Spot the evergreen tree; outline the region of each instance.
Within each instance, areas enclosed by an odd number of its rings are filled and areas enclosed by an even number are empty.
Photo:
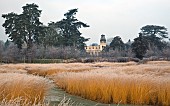
[[[165,26],[150,25],[147,25],[141,28],[141,32],[140,33],[144,36],[145,36],[146,39],[149,45],[152,49],[155,48],[161,50],[166,47],[166,43],[162,40],[167,39],[168,39],[168,35],[167,28],[163,27]]]
[[[23,10],[22,14],[18,14],[14,13],[3,14],[2,17],[6,19],[4,25],[3,23],[3,27],[5,27],[5,32],[10,36],[8,36],[16,45],[17,43],[18,48],[22,49],[22,44],[25,42],[27,44],[27,48],[30,49],[32,47],[33,43],[33,42],[37,40],[40,32],[39,28],[42,23],[39,20],[39,18],[41,14],[41,10],[38,9],[38,5],[34,4],[26,4],[26,6],[22,6]]]
[[[66,46],[72,46],[76,47],[80,49],[84,49],[85,43],[85,42],[89,40],[81,36],[81,34],[79,30],[82,27],[88,27],[90,26],[78,20],[75,16],[78,11],[78,9],[72,9],[70,10],[66,13],[64,14],[65,18],[60,21],[59,21],[55,23],[56,29],[58,29],[59,33],[61,37],[59,37],[59,41],[61,45]]]
[[[120,36],[116,36],[116,38],[115,36],[110,44],[110,48],[112,48],[114,50],[120,50],[118,51],[124,50],[124,46],[125,46]]]
[[[41,26],[40,28],[41,32],[37,42],[40,46],[41,43],[45,48],[49,46],[59,46],[59,42],[60,44],[59,39],[60,35],[59,35],[57,30],[55,28],[53,24],[55,23],[49,23],[49,25],[47,26]]]
[[[134,41],[131,46],[132,46],[132,51],[135,53],[136,57],[142,60],[148,49],[148,43],[146,39],[145,40],[145,36],[144,38],[141,33],[139,33],[139,37],[135,38]]]

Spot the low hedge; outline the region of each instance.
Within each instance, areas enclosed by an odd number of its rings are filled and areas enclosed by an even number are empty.
[[[62,63],[64,61],[61,59],[36,59],[31,62],[33,63]]]

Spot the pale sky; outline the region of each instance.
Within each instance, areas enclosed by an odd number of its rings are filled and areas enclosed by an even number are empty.
[[[130,39],[132,40],[137,37],[141,27],[147,25],[156,25],[165,26],[168,30],[169,34],[170,32],[170,0],[1,0],[0,5],[0,15],[9,13],[10,12],[14,12],[20,14],[22,11],[22,6],[25,6],[27,2],[28,3],[34,3],[38,5],[40,10],[42,10],[42,12],[40,20],[46,25],[51,21],[57,22],[64,18],[64,13],[71,9],[78,8],[77,19],[91,26],[88,28],[84,28],[80,29],[80,30],[85,38],[92,38],[87,43],[88,45],[92,43],[99,43],[100,35],[102,34],[106,35],[106,38],[112,38],[116,36],[120,36],[124,42],[127,42],[129,38]],[[4,40],[4,42],[7,38],[7,35],[5,35],[4,29],[2,26],[3,22],[4,24],[4,20],[1,16],[0,19],[0,40]]]

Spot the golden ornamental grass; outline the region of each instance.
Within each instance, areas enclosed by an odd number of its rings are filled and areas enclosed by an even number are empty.
[[[51,76],[59,73],[66,72],[76,72],[87,71],[93,69],[94,67],[89,64],[85,64],[87,65],[80,63],[70,63],[68,64],[62,63],[58,64],[8,64],[0,65],[0,73],[26,73],[35,75],[44,76],[44,77],[47,76]]]
[[[37,75],[45,77],[48,76],[56,75],[56,74],[64,72],[79,72],[84,71],[89,69],[62,69],[52,68],[46,69],[42,69],[38,68],[40,69],[34,68],[35,69],[32,68],[30,69],[28,69],[27,72],[29,74]]]
[[[85,64],[81,63],[57,64],[14,64],[0,65],[0,78],[4,80],[0,80],[0,95],[4,95],[0,99],[4,101],[12,99],[19,96],[20,99],[27,104],[29,104],[28,101],[35,104],[38,100],[40,104],[45,93],[41,93],[48,91],[44,89],[40,90],[44,87],[49,84],[49,81],[41,77],[29,75],[25,75],[27,73],[35,75],[45,76],[53,79],[60,88],[62,88],[68,92],[75,95],[81,96],[85,98],[105,103],[128,104],[141,104],[165,106],[170,106],[170,62],[162,61],[152,62],[147,62],[147,64],[142,64],[138,65],[134,62],[124,63],[110,63],[106,62],[98,63],[92,63],[94,64],[89,63]],[[16,74],[18,73],[24,73],[22,74]],[[43,86],[39,86],[42,84]]]
[[[46,94],[48,90],[52,87],[52,83],[48,80],[44,78],[36,76],[23,74],[15,73],[1,73],[0,76],[0,96],[0,101],[5,101],[9,102],[19,98],[20,99],[20,103],[27,104],[35,104],[43,102],[45,94]]]
[[[78,73],[72,72],[62,73],[55,76],[54,79],[57,85],[61,88],[72,94],[81,96],[82,97],[100,102],[107,103],[114,103],[119,104],[117,103],[126,104],[154,105],[165,106],[169,106],[170,104],[170,65],[168,64],[164,66],[158,64],[156,65],[152,63],[152,64],[148,63],[150,64],[138,65],[125,65],[124,67],[120,67],[121,65],[117,67],[110,65],[110,67],[105,67],[88,72],[76,72]]]

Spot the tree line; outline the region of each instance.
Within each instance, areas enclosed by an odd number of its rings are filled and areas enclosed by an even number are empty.
[[[116,50],[120,52],[122,51],[126,51],[130,49],[132,53],[130,54],[133,54],[134,52],[135,57],[140,58],[138,59],[143,59],[144,56],[148,54],[149,55],[150,53],[150,56],[161,56],[165,55],[165,52],[169,51],[170,47],[170,44],[167,30],[168,29],[163,26],[151,25],[147,25],[142,27],[138,37],[133,40],[135,41],[131,42],[129,39],[128,43],[125,44],[119,36],[114,37],[111,43],[110,44],[109,49],[114,50]],[[166,54],[167,56],[168,54],[168,53]],[[107,50],[108,52],[108,47]]]
[[[78,11],[78,9],[72,9],[65,13],[63,19],[59,21],[55,22],[49,22],[48,25],[44,25],[39,19],[41,15],[42,10],[38,10],[38,5],[37,5],[33,3],[31,4],[26,4],[26,5],[22,7],[23,11],[21,14],[18,14],[13,12],[6,14],[2,14],[2,16],[5,20],[5,21],[2,26],[5,28],[5,32],[12,43],[17,46],[17,48],[20,53],[24,53],[25,57],[23,57],[29,59],[29,52],[31,52],[35,45],[40,48],[42,45],[44,49],[46,52],[48,48],[57,47],[55,48],[60,48],[64,50],[68,47],[69,47],[82,51],[84,50],[85,42],[88,41],[88,38],[84,38],[79,30],[80,28],[84,27],[89,27],[89,25],[78,20],[75,16]]]
[[[22,50],[24,42],[26,44],[26,48],[28,49],[32,48],[33,44],[43,45],[44,47],[51,46],[73,46],[79,49],[83,49],[85,44],[85,41],[89,40],[81,36],[81,34],[79,30],[82,27],[88,27],[90,26],[78,20],[75,16],[78,11],[78,9],[73,9],[64,14],[65,18],[60,21],[56,22],[52,22],[48,23],[48,26],[43,25],[43,23],[39,20],[42,10],[39,10],[37,5],[33,3],[34,4],[26,4],[26,6],[23,6],[23,12],[20,14],[19,14],[12,12],[7,14],[3,14],[2,17],[5,18],[5,21],[3,25],[2,25],[5,29],[5,33],[7,34],[11,41],[15,43],[18,47],[20,50],[21,48]]]
[[[78,11],[78,9],[73,9],[69,10],[64,14],[64,18],[59,21],[55,22],[49,22],[48,25],[44,25],[39,19],[41,15],[42,10],[38,10],[39,6],[33,3],[31,4],[27,4],[21,8],[24,10],[21,14],[18,14],[13,12],[6,14],[1,14],[5,21],[2,26],[5,28],[5,32],[10,40],[5,41],[7,42],[0,41],[0,61],[12,62],[21,60],[25,62],[25,61],[30,62],[36,59],[64,59],[75,58],[90,57],[90,55],[86,53],[84,47],[86,46],[85,42],[89,40],[89,38],[84,38],[79,30],[80,28],[84,28],[89,27],[89,25],[80,21],[76,18],[76,14]],[[104,57],[136,57],[143,60],[143,57],[156,56],[164,56],[168,57],[170,53],[170,45],[168,39],[168,34],[167,29],[163,26],[151,25],[147,25],[142,27],[138,37],[134,39],[134,41],[129,40],[127,44],[123,42],[120,36],[114,37],[111,43],[105,47],[103,51],[101,52],[99,56]]]

